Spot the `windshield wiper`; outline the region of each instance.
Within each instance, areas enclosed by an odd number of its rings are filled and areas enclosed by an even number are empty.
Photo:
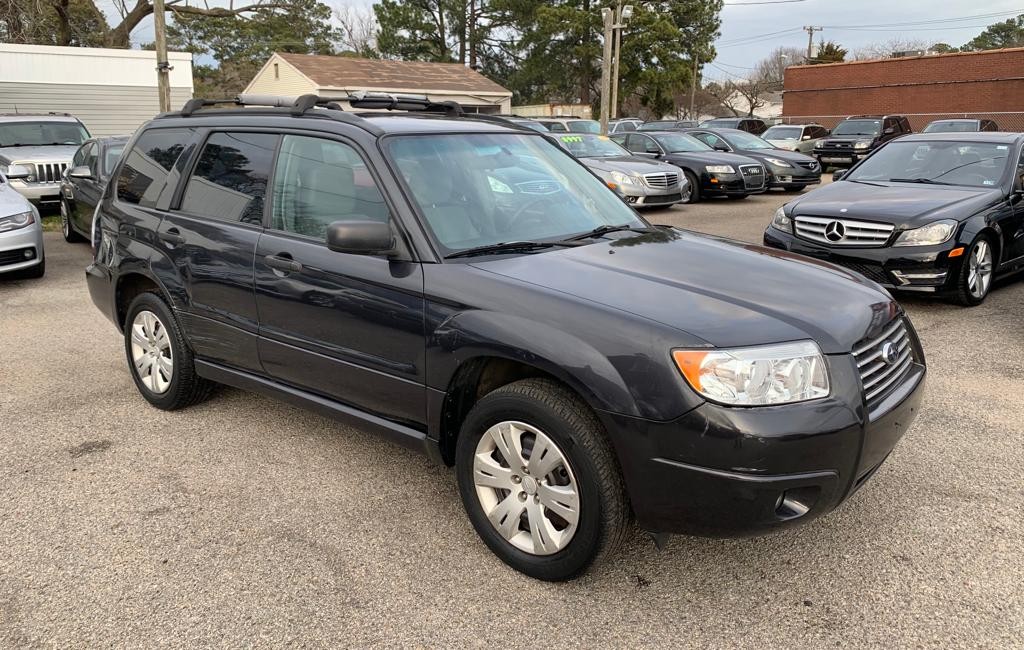
[[[619,225],[602,225],[590,231],[563,239],[562,242],[573,242],[585,239],[599,237],[605,234],[622,231],[651,232],[651,228],[635,226],[627,224]]]
[[[842,180],[860,184],[864,184],[877,187],[886,187],[879,183],[875,183],[864,180],[849,179],[843,178]]]
[[[953,184],[941,181],[937,181],[933,179],[924,177],[919,177],[917,178],[893,178],[887,179],[891,182],[918,183],[924,184],[947,185],[951,185]]]
[[[444,259],[450,259],[497,253],[522,251],[524,252],[549,248],[557,246],[579,246],[577,242],[567,240],[565,241],[546,242],[542,241],[516,241],[502,242],[474,247],[449,254],[444,257]]]

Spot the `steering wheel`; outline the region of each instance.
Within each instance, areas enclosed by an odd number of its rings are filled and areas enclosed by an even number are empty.
[[[526,203],[516,210],[508,220],[506,230],[509,231],[513,230],[520,225],[520,221],[527,223],[531,221],[542,221],[541,215],[532,215],[528,218],[524,218],[525,213],[534,206],[548,201],[550,195],[546,195],[526,202]]]

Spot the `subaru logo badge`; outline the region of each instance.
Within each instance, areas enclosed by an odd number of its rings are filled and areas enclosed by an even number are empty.
[[[887,341],[882,345],[880,357],[882,361],[889,365],[891,365],[895,363],[898,357],[898,350],[896,344],[891,341]]]
[[[832,242],[838,242],[844,239],[846,234],[846,227],[841,221],[832,221],[826,225],[824,234],[827,239]]]

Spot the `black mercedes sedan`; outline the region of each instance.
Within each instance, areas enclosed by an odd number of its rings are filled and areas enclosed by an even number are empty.
[[[663,131],[659,132],[638,132],[611,136],[613,140],[623,145],[633,154],[654,158],[681,167],[690,187],[683,191],[683,203],[695,203],[707,196],[725,196],[732,199],[744,199],[753,194],[766,192],[766,176],[764,166],[753,158],[732,153],[719,152],[690,135],[678,132]]]
[[[947,295],[963,305],[978,305],[985,299],[996,277],[1020,270],[1024,263],[1024,135],[1017,133],[923,133],[894,140],[843,174],[836,172],[835,181],[779,208],[764,234],[765,245],[819,258],[857,271],[887,288]]]
[[[758,136],[736,129],[717,129],[698,128],[685,131],[718,151],[736,153],[756,159],[764,165],[767,173],[767,185],[768,189],[777,188],[790,192],[799,192],[810,185],[819,184],[821,180],[821,169],[819,163],[812,157],[802,153],[780,149]]]

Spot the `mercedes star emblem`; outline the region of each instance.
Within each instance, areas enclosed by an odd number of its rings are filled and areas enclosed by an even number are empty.
[[[891,365],[895,363],[898,357],[898,350],[896,344],[891,341],[887,341],[882,345],[881,352],[881,358],[887,365]]]
[[[846,234],[846,227],[841,221],[832,221],[826,225],[824,234],[827,239],[832,242],[838,242],[844,239]]]

